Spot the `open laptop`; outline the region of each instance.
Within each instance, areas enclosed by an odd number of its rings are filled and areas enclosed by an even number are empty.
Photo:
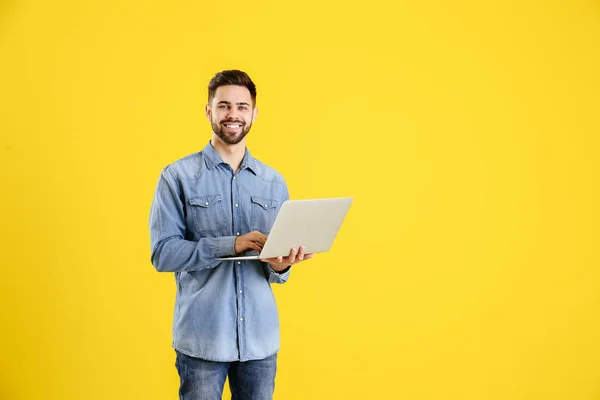
[[[288,200],[283,203],[277,215],[270,232],[260,254],[256,255],[225,257],[217,260],[246,260],[271,258],[281,256],[288,256],[292,248],[299,248],[302,244],[305,248],[305,254],[324,252],[329,250],[351,205],[353,197],[343,198],[313,199],[307,200]]]

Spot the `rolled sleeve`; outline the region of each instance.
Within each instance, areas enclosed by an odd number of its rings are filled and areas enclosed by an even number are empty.
[[[264,263],[263,266],[269,282],[272,283],[277,283],[281,284],[286,283],[288,279],[291,271],[291,265],[283,271],[279,273],[272,269],[271,265],[267,263]]]
[[[213,257],[220,257],[235,256],[235,236],[226,236],[217,238],[217,245],[215,249],[216,251]]]
[[[186,229],[183,204],[179,196],[178,181],[165,169],[160,176],[152,206],[150,217],[150,231],[152,252],[151,259],[152,263],[159,272],[170,272],[189,271],[213,268],[219,265],[221,261],[216,258],[233,255],[235,251],[234,245],[235,237],[231,236],[225,237],[210,237],[202,238],[197,242],[184,239]]]

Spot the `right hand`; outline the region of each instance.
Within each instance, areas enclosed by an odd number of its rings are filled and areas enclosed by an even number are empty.
[[[235,237],[235,253],[238,254],[245,251],[250,250],[255,250],[260,253],[268,236],[256,230],[240,236]]]

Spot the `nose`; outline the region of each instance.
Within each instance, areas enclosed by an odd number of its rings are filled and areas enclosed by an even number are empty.
[[[227,118],[231,120],[239,120],[238,115],[238,113],[235,107],[231,107],[229,110],[229,112],[227,114]]]

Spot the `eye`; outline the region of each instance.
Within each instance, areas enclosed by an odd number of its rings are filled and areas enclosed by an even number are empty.
[[[244,106],[240,106],[239,109],[243,111],[245,111],[249,108],[245,106]]]
[[[223,105],[219,105],[218,108],[223,109],[227,108],[227,105],[221,104]]]

